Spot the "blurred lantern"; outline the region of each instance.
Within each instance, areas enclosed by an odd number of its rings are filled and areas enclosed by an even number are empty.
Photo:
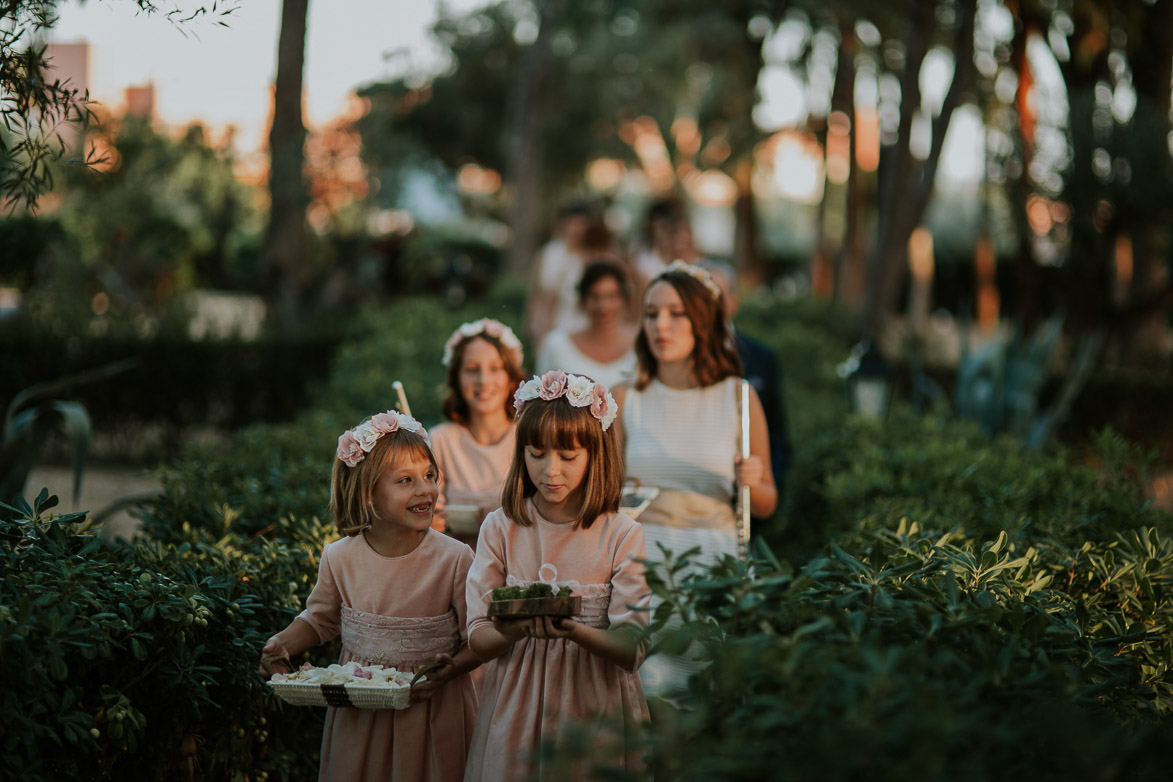
[[[885,416],[890,404],[894,380],[894,372],[877,347],[871,340],[864,340],[854,346],[848,359],[838,366],[837,373],[846,381],[850,404],[854,413],[871,418],[877,418]]]

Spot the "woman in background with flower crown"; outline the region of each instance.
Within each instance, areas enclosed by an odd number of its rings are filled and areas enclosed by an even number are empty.
[[[692,560],[703,565],[737,553],[737,523],[733,502],[738,486],[749,486],[751,511],[757,517],[773,513],[778,495],[771,469],[767,426],[763,408],[752,386],[749,393],[750,457],[740,460],[739,382],[742,367],[723,314],[720,290],[705,270],[695,265],[675,262],[653,279],[645,291],[641,327],[635,347],[640,366],[636,381],[616,388],[628,478],[661,491],[640,515],[650,560],[663,560],[660,546],[678,554],[697,546],[702,552]],[[640,672],[650,696],[680,686],[687,670],[665,664],[662,658],[654,655]]]
[[[641,746],[635,739],[649,714],[637,671],[644,657],[648,591],[641,562],[646,553],[640,525],[618,509],[623,479],[622,457],[613,424],[618,406],[606,387],[585,377],[554,370],[525,382],[516,392],[518,423],[515,450],[502,496],[503,504],[486,518],[466,589],[471,649],[486,662],[481,700],[465,777],[466,782],[585,779],[599,768],[609,768],[614,778],[638,778],[642,767]],[[517,619],[488,618],[491,590],[507,585],[527,585],[539,582],[570,587],[581,597],[581,612],[572,618],[533,617]],[[588,755],[571,761],[559,748],[562,739],[589,736]],[[553,745],[553,754],[534,756],[545,745]]]
[[[475,506],[477,523],[489,512],[500,505],[500,491],[506,475],[514,447],[513,391],[525,377],[522,371],[523,354],[521,343],[510,328],[496,320],[486,318],[461,325],[447,340],[442,362],[447,369],[446,379],[447,395],[443,403],[443,412],[448,421],[430,429],[434,453],[441,470],[441,518],[446,506]],[[455,535],[475,547],[477,534],[473,533]]]

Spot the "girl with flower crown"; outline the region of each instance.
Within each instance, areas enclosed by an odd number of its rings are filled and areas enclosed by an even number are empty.
[[[411,690],[411,705],[402,711],[326,707],[319,780],[458,780],[463,773],[476,709],[476,697],[469,673],[480,664],[466,642],[465,583],[473,555],[469,546],[431,529],[439,471],[423,426],[413,418],[392,410],[374,416],[340,436],[331,481],[330,509],[341,539],[327,545],[321,553],[318,579],[303,610],[286,628],[270,638],[262,649],[261,675],[289,672],[291,656],[341,636],[340,663],[376,664],[414,672],[427,665],[440,664]]]
[[[641,634],[647,624],[648,591],[640,559],[646,556],[640,524],[618,510],[623,478],[622,458],[612,425],[618,408],[607,388],[584,377],[554,371],[521,384],[515,396],[519,416],[515,451],[502,496],[503,506],[486,517],[467,585],[470,646],[486,664],[466,781],[584,778],[594,765],[638,772],[642,766],[634,738],[649,715],[637,671],[645,652]],[[559,586],[570,585],[582,601],[581,613],[573,618],[538,617],[508,620],[487,617],[492,589],[509,584],[527,585],[540,581]],[[553,758],[536,754],[541,745],[554,745],[576,729],[591,736],[595,757],[581,758],[573,770],[553,766]]]
[[[697,546],[702,553],[692,561],[703,565],[737,553],[737,524],[732,503],[738,486],[750,486],[750,510],[754,516],[769,516],[775,509],[778,494],[771,471],[768,433],[764,411],[755,390],[749,388],[750,457],[739,459],[740,431],[738,398],[741,364],[723,312],[720,289],[702,267],[675,261],[651,281],[645,292],[641,328],[635,344],[640,368],[634,384],[617,387],[615,394],[621,408],[620,424],[628,477],[661,491],[640,515],[650,559],[661,560],[660,546],[678,554]],[[640,672],[650,695],[658,695],[682,684],[686,669],[669,665],[658,654]]]
[[[442,530],[444,510],[447,506],[470,506],[476,509],[477,522],[500,504],[500,492],[514,447],[513,391],[524,378],[521,367],[523,359],[521,343],[510,328],[496,320],[485,318],[460,325],[447,340],[442,362],[447,369],[446,381],[448,392],[443,404],[444,415],[449,421],[433,428],[430,433],[436,458],[441,470],[440,514],[437,526]],[[465,542],[476,547],[476,533],[458,536]]]

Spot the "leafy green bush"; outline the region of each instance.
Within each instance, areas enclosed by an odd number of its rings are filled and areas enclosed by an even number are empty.
[[[98,779],[154,780],[191,778],[194,768],[206,779],[230,779],[248,773],[255,779],[315,779],[320,711],[287,709],[263,689],[255,668],[263,640],[291,621],[316,577],[315,557],[330,533],[327,525],[304,521],[288,540],[255,539],[241,545],[192,531],[183,545],[145,544],[114,549],[96,535],[82,513],[53,517],[48,513],[57,501],[45,492],[31,505],[5,506],[0,521],[0,649],[5,664],[0,699],[5,718],[0,733],[0,776],[27,780]],[[313,659],[333,659],[337,654],[323,647]],[[281,720],[277,731],[269,720]]]
[[[699,576],[682,576],[682,563],[668,560],[653,581],[664,602],[656,621],[675,616],[681,624],[661,638],[665,649],[699,645],[713,663],[692,680],[680,708],[669,712],[656,732],[655,753],[667,779],[809,779],[1163,778],[1173,704],[1169,668],[1173,661],[1173,518],[1143,500],[1145,455],[1109,431],[1098,434],[1089,453],[1032,452],[1010,438],[988,439],[974,425],[936,414],[917,416],[897,409],[883,421],[854,418],[810,441],[791,483],[790,525],[776,537],[802,568],[775,560],[764,545],[752,579],[732,560]]]
[[[1012,436],[987,437],[974,422],[960,421],[938,411],[920,415],[897,406],[883,422],[852,416],[803,444],[804,453],[796,460],[791,488],[786,498],[786,528],[765,532],[771,545],[793,562],[802,562],[818,553],[824,542],[855,530],[857,525],[891,527],[903,516],[944,532],[960,525],[977,534],[997,534],[1000,530],[1067,535],[1101,541],[1117,530],[1151,524],[1154,511],[1144,500],[1143,483],[1148,456],[1110,431],[1098,433],[1089,453],[1076,453],[1057,447],[1043,453],[1026,450]],[[1087,460],[1101,464],[1095,470]]]
[[[712,662],[693,678],[674,709],[662,711],[655,733],[654,755],[664,778],[687,780],[724,779],[900,779],[948,780],[1105,778],[1160,779],[1168,776],[1164,756],[1170,749],[1167,685],[1161,665],[1171,658],[1164,641],[1173,627],[1165,610],[1158,624],[1112,622],[1112,610],[1093,609],[1091,596],[1055,589],[1060,573],[1040,550],[1015,551],[1004,533],[992,542],[926,533],[907,521],[895,530],[869,532],[870,554],[857,556],[837,547],[796,573],[770,557],[755,562],[753,579],[741,563],[729,560],[700,575],[680,575],[688,559],[668,560],[652,579],[653,589],[666,600],[655,619],[662,624],[672,615],[681,623],[660,638],[661,649],[699,645]]]

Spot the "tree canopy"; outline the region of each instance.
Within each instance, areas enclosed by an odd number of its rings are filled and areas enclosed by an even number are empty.
[[[88,166],[99,163],[99,156],[92,151],[73,151],[66,143],[63,131],[69,126],[83,126],[93,118],[88,90],[53,76],[51,63],[47,58],[47,34],[57,21],[57,0],[0,0],[0,106],[0,198],[11,207],[21,205],[35,210],[38,201],[52,186],[56,164],[66,160]],[[133,0],[139,12],[159,15],[179,25],[188,25],[198,20],[206,20],[225,25],[238,6],[238,0],[212,0],[211,4],[183,3],[178,0]]]

